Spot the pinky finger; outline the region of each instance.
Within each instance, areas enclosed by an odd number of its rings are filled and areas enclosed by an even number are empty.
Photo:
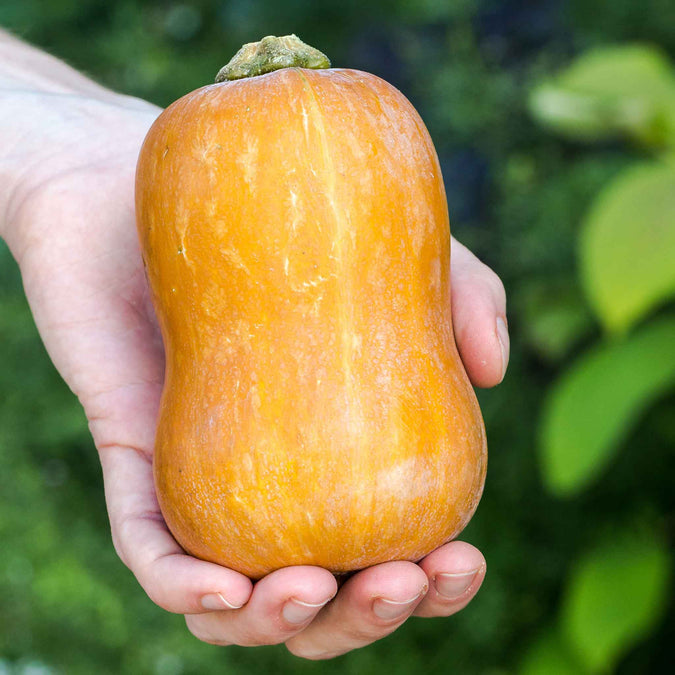
[[[453,239],[451,271],[452,283],[452,306],[453,324],[458,347],[461,357],[473,384],[480,387],[496,386],[503,378],[509,361],[509,339],[506,318],[506,300],[504,287],[498,276],[463,245]]]

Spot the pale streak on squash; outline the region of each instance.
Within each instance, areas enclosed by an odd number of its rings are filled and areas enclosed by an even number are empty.
[[[346,388],[344,406],[350,413],[350,426],[357,435],[365,425],[362,419],[362,405],[352,370],[354,358],[353,309],[356,300],[351,285],[352,279],[350,274],[345,274],[344,270],[350,267],[345,258],[345,241],[348,237],[353,242],[354,233],[351,229],[349,215],[338,201],[336,194],[336,173],[326,136],[325,120],[311,84],[301,69],[297,69],[308,94],[307,99],[311,111],[309,116],[318,135],[321,150],[323,182],[325,189],[325,195],[333,215],[335,225],[333,237],[336,271],[334,275],[338,280],[338,294],[337,309],[340,313],[338,322],[341,327],[341,345],[342,367]],[[360,447],[356,452],[357,457],[363,456]],[[349,129],[344,136],[349,137]]]
[[[169,107],[151,129],[140,156],[137,183],[138,228],[167,354],[166,384],[157,432],[155,474],[160,505],[172,533],[188,552],[257,577],[281,566],[313,563],[340,573],[392,559],[416,560],[460,532],[477,506],[485,477],[486,453],[484,429],[476,400],[455,348],[450,314],[449,229],[443,184],[433,145],[415,110],[400,93],[377,77],[356,71],[284,69],[264,76],[201,88]]]

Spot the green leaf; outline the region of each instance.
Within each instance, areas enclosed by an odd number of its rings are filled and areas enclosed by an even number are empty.
[[[646,636],[660,618],[667,600],[670,561],[667,548],[659,536],[636,536],[632,533],[626,532],[603,543],[585,555],[578,563],[570,578],[561,611],[561,629],[570,646],[590,671],[596,673],[611,672],[620,657]]]
[[[550,630],[538,638],[530,647],[517,670],[517,675],[585,675],[585,670],[569,651],[560,635],[556,632]]]
[[[582,281],[590,301],[604,324],[611,331],[620,332],[625,330],[666,299],[675,295],[675,166],[667,162],[655,162],[636,166],[623,172],[600,193],[585,220],[580,240],[580,254]]]
[[[671,64],[664,53],[652,46],[632,45],[600,48],[584,54],[555,78],[536,87],[532,92],[529,103],[532,114],[542,123],[565,135],[582,140],[602,139],[627,134],[647,144],[660,146],[675,143],[675,78]]]
[[[591,482],[611,460],[620,442],[647,406],[675,383],[675,317],[669,317],[652,323],[628,339],[602,346],[586,354],[573,365],[554,386],[544,409],[541,427],[540,459],[545,484],[552,493],[562,496],[577,493]]]

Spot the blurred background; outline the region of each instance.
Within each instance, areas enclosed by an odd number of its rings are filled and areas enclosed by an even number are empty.
[[[442,163],[454,234],[500,274],[508,292],[512,342],[510,371],[501,387],[479,393],[486,421],[491,455],[484,499],[463,538],[484,550],[489,572],[479,596],[463,613],[447,619],[410,620],[394,637],[328,663],[303,662],[279,647],[222,649],[201,644],[187,633],[182,618],[156,609],[116,557],[109,536],[99,467],[82,411],[49,362],[36,333],[12,258],[0,243],[0,605],[0,673],[48,674],[375,673],[578,675],[667,673],[675,657],[675,607],[672,590],[675,527],[675,2],[671,0],[355,0],[191,0],[183,2],[127,0],[1,0],[0,24],[65,60],[109,87],[165,105],[209,81],[241,44],[268,35],[294,32],[329,55],[334,65],[367,70],[389,80],[409,97],[428,125]]]

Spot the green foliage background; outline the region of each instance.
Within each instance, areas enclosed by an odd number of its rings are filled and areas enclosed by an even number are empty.
[[[81,409],[50,364],[33,326],[15,266],[4,246],[0,250],[0,631],[0,673],[115,673],[171,675],[198,673],[445,673],[501,675],[508,673],[663,673],[672,668],[675,609],[670,590],[675,532],[675,431],[673,287],[655,262],[648,270],[658,278],[638,309],[611,305],[630,265],[631,246],[594,257],[589,230],[602,228],[599,198],[645,164],[672,162],[671,122],[627,125],[613,102],[652,96],[654,89],[636,91],[622,73],[598,76],[565,68],[591,49],[628,43],[657,46],[666,71],[675,55],[675,4],[670,0],[390,0],[355,1],[195,0],[190,2],[67,0],[2,0],[0,23],[111,87],[164,105],[210,80],[241,44],[268,34],[296,33],[328,54],[335,65],[366,69],[394,83],[411,99],[427,123],[442,161],[454,233],[502,276],[508,292],[512,353],[508,379],[494,391],[480,392],[491,451],[487,487],[477,515],[462,537],[483,549],[490,569],[483,588],[470,607],[452,619],[413,620],[383,642],[328,663],[303,662],[279,648],[223,649],[200,644],[185,631],[183,620],[155,608],[114,554],[108,530],[99,468]],[[657,195],[626,224],[610,222],[606,241],[634,242],[641,256],[649,218],[673,232],[675,221],[668,199]],[[618,255],[627,257],[618,273],[611,266]],[[670,99],[659,83],[659,101]]]

